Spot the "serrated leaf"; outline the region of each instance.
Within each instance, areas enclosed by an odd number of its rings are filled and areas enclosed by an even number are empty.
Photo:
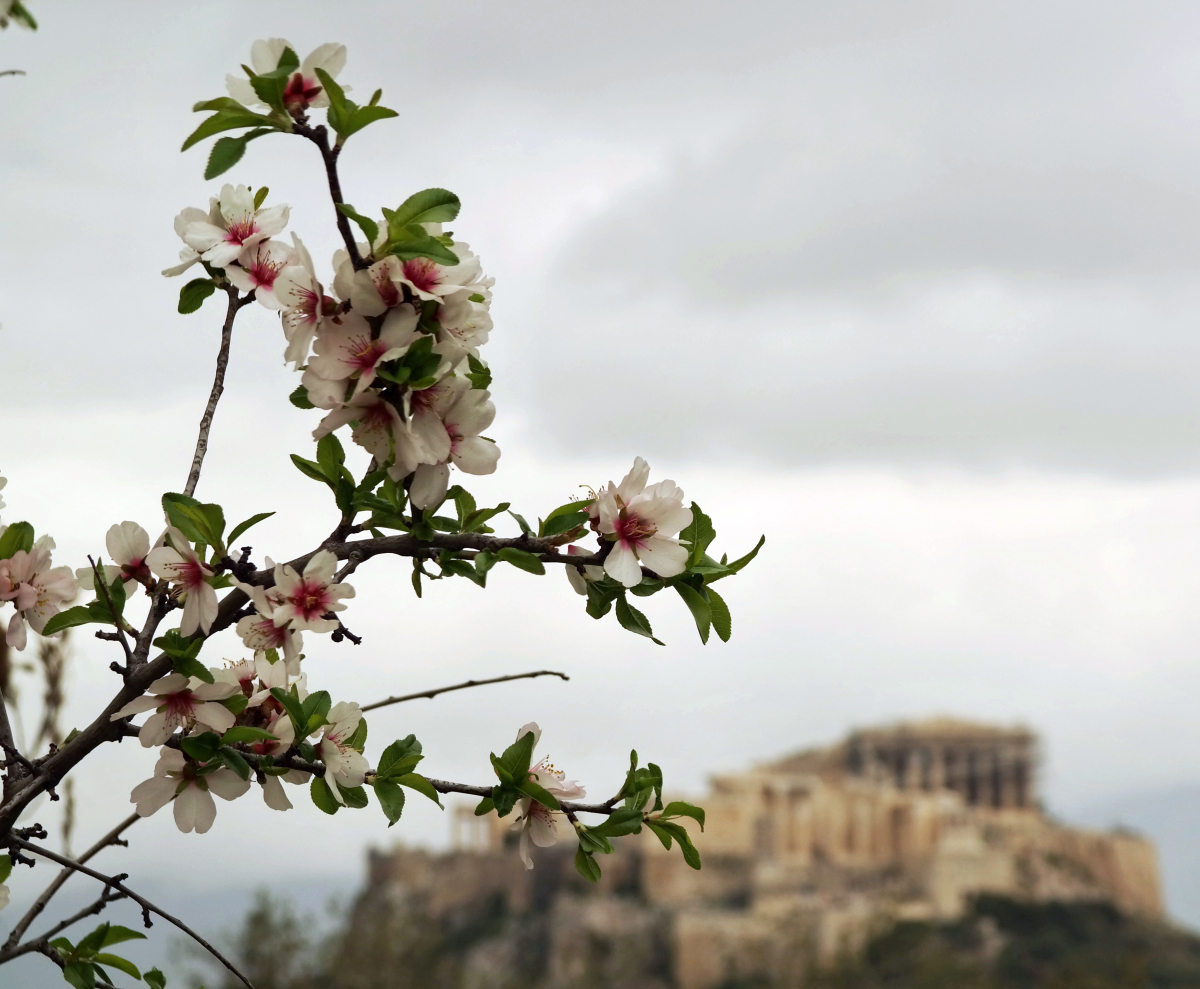
[[[579,874],[590,882],[595,883],[599,881],[602,875],[601,870],[593,855],[584,851],[582,845],[577,848],[574,861],[575,867]]]
[[[313,777],[310,783],[310,796],[314,804],[323,812],[330,815],[336,814],[342,806],[334,797],[324,779],[320,777]]]
[[[448,190],[437,188],[424,189],[407,198],[389,218],[389,222],[399,227],[430,222],[451,222],[458,216],[461,205],[459,198]]]
[[[698,505],[694,501],[691,505],[692,522],[679,533],[679,540],[688,544],[689,548],[689,559],[691,563],[698,563],[709,545],[715,537],[715,531],[709,517],[703,513]]]
[[[208,763],[216,753],[220,745],[220,738],[215,733],[206,731],[198,735],[186,736],[180,740],[180,749],[197,762]]]
[[[263,729],[249,726],[233,726],[221,738],[222,744],[229,745],[240,743],[251,743],[261,741],[272,741],[277,740],[276,736]]]
[[[87,606],[74,606],[51,617],[47,622],[41,634],[47,637],[51,636],[65,629],[94,622],[95,620]]]
[[[157,968],[154,968],[143,974],[142,978],[151,989],[166,989],[166,979],[162,972]]]
[[[367,806],[369,803],[364,786],[360,786],[349,788],[337,784],[339,791],[345,802],[346,807],[352,809],[361,809]]]
[[[528,773],[531,762],[533,749],[536,743],[533,731],[527,731],[516,741],[504,750],[503,754],[499,757],[499,761],[515,781],[524,779]]]
[[[119,956],[106,953],[101,953],[94,956],[94,963],[101,963],[118,969],[136,979],[141,979],[141,975],[140,971],[134,963]]]
[[[712,626],[722,641],[728,642],[731,636],[732,621],[730,612],[727,605],[721,597],[713,588],[707,586],[708,602],[710,607]]]
[[[255,128],[264,126],[268,129],[277,129],[277,123],[269,117],[248,111],[221,110],[201,123],[183,143],[180,151],[185,151],[200,141],[223,131],[241,128]]]
[[[588,512],[576,511],[547,518],[541,525],[541,536],[548,537],[562,534],[587,523],[589,518]]]
[[[525,780],[518,787],[522,792],[544,806],[552,810],[560,810],[560,802],[555,797],[542,787],[531,780]]]
[[[496,554],[498,559],[507,562],[521,570],[537,575],[545,575],[545,566],[535,554],[512,547],[502,547]]]
[[[484,797],[476,807],[474,811],[474,816],[483,816],[491,812],[496,808],[492,797]]]
[[[665,644],[654,636],[649,622],[645,615],[629,604],[624,596],[616,598],[616,616],[619,622],[625,629],[648,638],[655,643],[661,646]]]
[[[289,396],[289,402],[298,408],[308,410],[316,408],[309,399],[307,387],[303,385],[299,385]]]
[[[356,223],[366,237],[368,245],[373,247],[378,237],[379,228],[377,223],[373,220],[360,214],[349,204],[339,203],[337,207],[338,211]]]
[[[290,458],[293,463],[302,473],[311,478],[324,484],[329,485],[330,483],[319,464],[301,457],[295,454],[291,454]]]
[[[250,767],[242,755],[228,745],[221,745],[216,752],[217,756],[224,765],[244,780],[249,779]]]
[[[18,551],[30,552],[33,548],[35,531],[30,523],[23,521],[9,524],[5,530],[0,536],[0,560],[10,558]]]
[[[748,553],[739,559],[725,565],[728,573],[713,577],[711,582],[717,580],[722,579],[726,576],[734,574],[738,572],[755,559],[761,549],[765,543],[765,535],[762,535],[753,549]]]
[[[344,124],[340,134],[342,140],[379,120],[398,116],[397,111],[385,107],[374,105],[376,106],[361,106],[354,110]]]
[[[680,583],[673,585],[686,604],[694,619],[702,642],[706,644],[709,638],[711,623],[711,609],[708,602],[702,594],[686,583]]]
[[[394,778],[398,784],[416,790],[437,804],[442,807],[439,794],[428,779],[417,773],[408,773]]]
[[[276,512],[259,513],[240,523],[229,533],[227,540],[227,544],[232,545],[237,538],[249,529],[260,522],[274,515]]]
[[[702,808],[683,801],[672,801],[662,810],[661,817],[665,819],[683,816],[696,820],[703,831],[705,823],[705,813]]]
[[[381,808],[388,820],[390,828],[400,819],[405,803],[405,794],[403,790],[397,783],[386,780],[376,780],[373,786]]]
[[[147,937],[144,933],[119,925],[110,925],[107,932],[101,942],[101,947],[107,947],[116,944],[132,940],[143,940]]]
[[[181,288],[178,303],[178,312],[182,314],[189,314],[200,309],[204,301],[216,291],[216,286],[210,278],[198,278],[190,281]]]

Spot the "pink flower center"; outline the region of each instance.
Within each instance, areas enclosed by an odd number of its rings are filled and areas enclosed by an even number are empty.
[[[615,522],[615,531],[620,541],[636,544],[656,534],[656,526],[647,520],[642,518],[626,509],[622,509]]]
[[[151,571],[145,563],[143,558],[135,558],[126,563],[121,566],[121,570],[124,576],[142,582],[149,582],[152,577]]]
[[[381,341],[371,339],[370,334],[363,333],[350,338],[344,346],[346,352],[342,362],[355,370],[362,372],[373,370],[380,357],[386,352],[387,348]]]
[[[296,72],[289,81],[284,91],[283,98],[284,104],[289,110],[304,108],[311,104],[322,91],[322,87],[313,80],[305,80],[300,72]]]
[[[284,265],[282,261],[273,261],[268,254],[258,254],[251,265],[246,269],[252,280],[259,287],[271,289]]]
[[[323,583],[302,578],[300,584],[289,600],[301,615],[304,620],[312,620],[320,617],[329,610],[329,597],[327,585]]]
[[[198,560],[191,558],[186,558],[180,563],[175,565],[174,569],[179,579],[187,589],[192,590],[203,584],[206,576],[205,569]]]
[[[399,304],[402,300],[399,288],[388,276],[386,268],[380,268],[375,274],[373,280],[377,291],[385,305],[391,308]]]
[[[196,696],[189,690],[183,690],[166,696],[165,700],[166,712],[169,718],[173,720],[181,721],[194,716]]]
[[[228,243],[241,244],[257,232],[253,216],[240,220],[229,223],[225,238]]]
[[[413,259],[403,263],[403,269],[405,278],[421,291],[432,292],[440,283],[440,268],[436,263],[428,259]]]

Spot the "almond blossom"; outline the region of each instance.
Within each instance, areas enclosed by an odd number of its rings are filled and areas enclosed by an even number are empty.
[[[491,287],[480,283],[481,268],[479,260],[469,249],[465,243],[454,242],[450,248],[459,258],[459,264],[451,266],[443,265],[427,258],[416,258],[399,263],[400,270],[396,280],[407,287],[422,300],[442,302],[458,292],[468,296]],[[427,230],[441,225],[425,224]],[[441,230],[430,230],[436,236]]]
[[[74,599],[78,591],[74,575],[68,566],[51,568],[51,551],[56,547],[53,539],[45,535],[35,542],[30,551],[19,550],[11,557],[0,561],[0,602],[11,601],[16,609],[8,625],[6,636],[7,645],[21,652],[27,645],[26,623],[40,634],[51,617],[61,611],[63,605]]]
[[[352,432],[353,440],[368,451],[380,463],[388,462],[396,454],[397,462],[415,460],[405,473],[411,473],[415,466],[427,458],[412,435],[408,424],[403,421],[395,407],[374,391],[369,390],[361,393],[327,415],[312,434],[316,440],[350,422],[357,422]]]
[[[317,335],[314,348],[316,356],[309,361],[309,369],[322,378],[337,381],[358,377],[353,395],[357,395],[374,382],[378,365],[403,356],[414,341],[422,335],[417,331],[418,315],[411,304],[403,304],[390,311],[384,320],[378,338],[372,338],[372,329],[366,318],[353,311],[326,323]]]
[[[309,107],[328,107],[329,100],[315,71],[322,68],[334,80],[345,66],[347,51],[345,46],[337,43],[327,43],[320,46],[307,56],[286,85],[283,98],[284,106],[291,112],[300,112]],[[266,74],[276,69],[285,50],[294,47],[286,39],[272,38],[253,42],[251,49],[251,67],[256,74]],[[226,75],[227,89],[232,97],[247,106],[267,106],[260,99],[248,79],[232,75]]]
[[[454,466],[467,473],[479,475],[494,473],[500,456],[500,450],[494,442],[479,435],[493,423],[496,410],[490,399],[490,391],[471,388],[464,391],[444,416],[443,422],[450,441],[450,459]]]
[[[274,287],[275,297],[283,309],[282,322],[288,344],[284,360],[298,367],[307,357],[314,334],[321,325],[323,319],[334,306],[333,300],[324,295],[323,287],[317,277],[311,256],[299,237],[293,232],[293,261],[300,261],[283,269],[276,280]]]
[[[284,242],[272,240],[267,240],[245,246],[237,257],[238,264],[225,266],[226,277],[235,287],[244,292],[255,291],[255,300],[269,309],[279,310],[284,308],[284,304],[278,300],[274,291],[277,280],[291,259],[292,249]]]
[[[303,642],[302,633],[287,626],[276,625],[273,619],[276,607],[282,600],[277,588],[266,589],[241,583],[235,579],[233,584],[250,596],[256,607],[256,614],[246,616],[239,620],[236,630],[245,645],[254,651],[256,662],[259,657],[265,657],[267,650],[274,649],[280,652],[285,665],[291,675],[299,675],[300,652]]]
[[[280,627],[289,624],[296,631],[330,632],[339,626],[338,620],[323,618],[327,613],[345,610],[346,605],[340,602],[342,598],[352,598],[356,592],[351,585],[344,583],[332,583],[337,564],[337,557],[329,550],[321,550],[312,556],[302,574],[298,575],[292,567],[286,564],[277,565],[274,572],[275,588],[279,596],[279,602],[273,612],[273,622]]]
[[[151,683],[143,696],[134,699],[112,715],[109,720],[114,721],[149,710],[155,711],[141,727],[138,737],[144,747],[164,744],[178,727],[188,730],[197,723],[202,724],[221,735],[235,724],[235,717],[220,701],[233,696],[240,691],[237,682],[220,681],[209,684],[198,679],[174,672]]]
[[[527,870],[535,868],[530,853],[530,842],[539,847],[549,847],[555,845],[558,839],[556,812],[530,797],[522,797],[518,804],[519,814],[511,829],[520,831],[520,856]],[[565,773],[553,765],[547,756],[543,758],[529,770],[528,779],[542,788],[559,800],[576,800],[585,797],[585,788],[576,782],[566,780]],[[528,723],[517,732],[517,741],[532,731],[535,747],[540,739],[541,729],[536,723]]]
[[[250,743],[248,747],[259,756],[280,756],[286,753],[295,743],[295,728],[289,716],[279,711],[266,726],[265,730],[275,736],[275,740],[263,740]],[[269,808],[280,811],[292,809],[292,804],[283,789],[281,780],[300,785],[306,784],[310,778],[308,774],[300,770],[292,769],[281,777],[270,773],[263,774],[262,785],[264,801]]]
[[[212,210],[206,219],[194,219],[184,226],[183,239],[188,246],[199,253],[200,258],[214,266],[223,268],[235,262],[245,247],[251,247],[280,233],[289,221],[290,208],[285,204],[259,209],[255,209],[253,193],[248,186],[225,184],[216,202],[215,216]]]
[[[151,581],[152,575],[146,560],[151,548],[149,535],[140,525],[130,520],[109,527],[106,536],[106,546],[111,564],[103,565],[104,579],[109,585],[120,576],[128,594],[135,582],[147,584]],[[84,590],[95,590],[95,584],[93,567],[78,568],[75,572],[80,587]]]
[[[634,587],[642,581],[642,564],[661,577],[675,577],[687,568],[688,552],[675,535],[692,522],[692,511],[683,506],[683,493],[670,479],[646,487],[650,468],[642,458],[637,457],[631,470],[617,486],[611,482],[598,493],[594,508],[599,531],[614,544],[605,560],[604,571],[626,587]]]
[[[581,568],[577,566],[568,566],[564,568],[568,579],[572,587],[578,594],[586,596],[588,583],[598,581],[604,577],[604,570],[602,566],[586,565]],[[591,555],[590,551],[573,544],[567,547],[567,554],[571,556],[584,556]]]
[[[339,702],[330,709],[323,735],[316,747],[318,756],[326,767],[325,780],[335,799],[344,805],[344,798],[339,789],[339,785],[348,789],[362,785],[369,770],[369,763],[362,754],[347,744],[357,731],[363,715],[356,702]]]
[[[169,526],[167,532],[169,544],[156,547],[146,557],[145,562],[156,576],[179,585],[184,606],[179,633],[186,637],[194,634],[199,627],[206,635],[217,615],[218,607],[216,591],[207,581],[213,572],[196,553],[179,530]]]
[[[209,772],[202,772],[205,767],[188,758],[181,751],[164,746],[155,767],[154,776],[137,785],[131,792],[130,802],[136,804],[136,813],[142,817],[150,817],[174,798],[174,819],[180,831],[202,834],[208,831],[215,820],[216,809],[213,792],[225,800],[233,800],[247,792],[251,783],[225,767]]]

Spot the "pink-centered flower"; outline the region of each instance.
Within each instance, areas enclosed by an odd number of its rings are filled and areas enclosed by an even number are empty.
[[[646,487],[650,468],[642,458],[637,457],[632,468],[618,486],[611,482],[598,493],[595,508],[599,531],[614,543],[605,561],[604,572],[627,587],[634,587],[642,581],[641,566],[645,566],[661,577],[672,577],[686,570],[689,552],[679,541],[676,534],[692,522],[692,511],[683,506],[683,493],[672,481],[666,480]]]
[[[399,263],[400,271],[395,280],[407,287],[422,300],[442,303],[448,298],[460,293],[466,296],[487,291],[491,287],[480,282],[481,269],[479,260],[469,249],[465,243],[454,242],[451,248],[459,258],[459,264],[451,266],[442,265],[428,258],[417,258]],[[440,234],[440,228],[431,232]]]
[[[347,51],[345,46],[337,43],[325,43],[308,55],[288,80],[284,90],[283,101],[286,109],[292,112],[299,112],[311,107],[327,107],[330,101],[315,71],[319,68],[335,79],[345,66]],[[272,38],[253,42],[251,49],[251,67],[256,74],[270,73],[276,69],[285,50],[291,48],[295,53],[295,49],[286,39]],[[247,78],[226,75],[227,89],[232,97],[247,106],[267,106],[260,99]]]
[[[0,602],[11,601],[16,609],[7,627],[6,644],[21,652],[27,645],[26,623],[40,634],[51,617],[61,611],[63,605],[74,599],[78,589],[74,576],[69,567],[51,568],[51,551],[56,547],[52,538],[43,535],[29,551],[19,550],[11,557],[0,561]]]
[[[324,417],[312,434],[316,440],[350,422],[356,423],[352,433],[353,440],[368,451],[380,464],[391,462],[395,454],[397,463],[415,461],[406,473],[411,473],[416,464],[428,459],[394,406],[371,389],[355,396],[341,407],[336,408]]]
[[[225,275],[233,285],[243,292],[255,291],[255,300],[269,309],[280,310],[286,307],[275,295],[275,286],[279,277],[291,260],[292,248],[280,241],[268,240],[244,247],[238,257],[238,265],[230,265],[225,268]]]
[[[137,814],[142,817],[149,817],[174,799],[174,819],[181,832],[202,834],[208,831],[215,820],[216,808],[213,793],[225,800],[233,800],[247,792],[250,784],[225,767],[211,771],[211,764],[202,766],[175,749],[164,746],[156,764],[153,777],[137,785],[131,793],[130,801],[135,804]]]
[[[518,804],[519,814],[511,829],[520,831],[520,856],[527,870],[534,866],[530,853],[530,843],[539,847],[549,847],[557,843],[559,813],[529,797],[522,797]],[[528,778],[559,800],[578,800],[586,795],[585,788],[576,782],[566,780],[565,773],[553,765],[548,757],[544,757],[529,770]],[[528,723],[517,732],[517,741],[531,731],[534,735],[535,748],[540,739],[541,729],[536,723]]]
[[[316,746],[318,756],[326,767],[325,780],[335,799],[340,803],[345,804],[338,785],[346,788],[361,787],[369,770],[369,763],[360,752],[350,747],[348,743],[357,730],[362,718],[362,713],[357,703],[339,702],[330,709],[322,738]]]
[[[284,333],[288,343],[285,353],[285,362],[291,362],[295,368],[305,362],[314,335],[327,315],[331,315],[336,307],[334,301],[324,294],[323,288],[315,273],[315,267],[310,254],[298,236],[293,232],[293,261],[300,262],[284,268],[277,278],[274,287],[275,297],[283,309],[282,318]]]
[[[299,675],[300,653],[303,644],[302,633],[287,626],[277,626],[273,619],[277,595],[270,604],[262,605],[255,599],[257,613],[239,619],[236,630],[246,647],[254,651],[256,662],[261,657],[265,658],[266,652],[273,649],[280,653],[285,666],[292,675]],[[278,589],[272,588],[265,594],[262,588],[253,588],[266,598]],[[246,590],[248,586],[235,581],[236,586]]]
[[[417,330],[418,315],[412,305],[404,304],[392,309],[384,319],[378,338],[372,338],[371,326],[365,318],[353,311],[326,323],[316,335],[315,356],[309,362],[309,369],[322,378],[334,381],[357,377],[354,395],[358,395],[374,382],[378,365],[403,356],[414,341],[422,335]]]
[[[312,556],[301,575],[285,563],[277,565],[274,574],[279,601],[273,612],[273,621],[280,627],[287,625],[298,631],[330,632],[338,626],[337,620],[324,618],[327,613],[345,610],[346,606],[340,599],[354,597],[354,588],[348,583],[332,583],[337,564],[337,557],[329,550],[322,550]]]
[[[173,527],[167,527],[168,544],[156,547],[147,556],[145,562],[156,576],[178,585],[184,606],[179,633],[186,637],[194,634],[198,628],[207,634],[217,615],[218,607],[216,591],[206,580],[213,572],[196,553],[181,532]]]
[[[146,747],[164,744],[176,729],[182,728],[186,731],[201,723],[221,735],[235,724],[234,715],[220,701],[239,693],[238,684],[224,681],[207,684],[197,678],[190,678],[176,672],[151,683],[146,694],[133,700],[112,715],[109,720],[114,721],[149,710],[156,711],[145,722],[138,733],[141,744]]]
[[[289,207],[284,204],[255,210],[253,193],[248,186],[225,184],[217,201],[217,217],[187,222],[182,236],[186,244],[199,253],[201,259],[215,266],[223,268],[237,260],[245,248],[251,247],[280,233],[287,224],[290,212]]]
[[[130,520],[110,527],[106,535],[106,546],[111,563],[103,565],[104,579],[109,585],[120,576],[128,594],[135,582],[146,584],[153,578],[146,560],[151,548],[149,535],[140,525]],[[89,565],[75,571],[80,588],[84,590],[95,590],[94,571]]]

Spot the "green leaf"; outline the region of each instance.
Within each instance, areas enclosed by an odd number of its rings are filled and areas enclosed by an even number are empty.
[[[266,186],[261,186],[256,192],[254,196],[254,207],[255,211],[259,210],[269,193],[269,188]]]
[[[330,815],[334,814],[341,808],[341,804],[335,799],[324,779],[320,777],[313,777],[310,783],[310,795],[313,803],[323,812]]]
[[[616,615],[619,622],[625,629],[648,638],[655,643],[661,646],[665,644],[654,636],[649,621],[640,611],[628,604],[624,596],[616,598]]]
[[[299,733],[300,737],[306,737],[312,734],[323,725],[327,723],[326,718],[331,706],[331,698],[327,691],[321,690],[308,695],[301,705],[302,716],[301,721],[303,728]]]
[[[47,622],[41,634],[47,637],[51,636],[65,629],[93,622],[95,620],[87,606],[74,606],[51,617]]]
[[[535,744],[535,737],[533,731],[527,731],[513,744],[506,748],[499,761],[508,771],[514,780],[522,780],[527,776],[531,762],[533,749]]]
[[[303,385],[299,385],[289,396],[289,401],[297,408],[308,410],[315,408],[312,402],[309,400],[307,387]]]
[[[491,812],[496,808],[492,797],[484,797],[476,807],[474,813],[475,816],[483,816]]]
[[[533,535],[533,531],[526,520],[520,515],[511,511],[507,512],[516,520],[523,533],[527,535]]]
[[[691,612],[697,626],[701,641],[706,644],[709,638],[712,614],[709,603],[702,594],[686,583],[680,583],[673,585]]]
[[[414,194],[404,201],[389,218],[389,222],[399,227],[430,222],[451,222],[457,217],[461,204],[457,196],[445,189],[431,188]]]
[[[240,691],[232,695],[217,702],[228,709],[235,717],[243,712],[248,705],[248,698]]]
[[[423,759],[421,743],[411,734],[404,739],[395,741],[384,750],[379,760],[377,774],[381,778],[389,779],[394,776],[407,774]]]
[[[366,237],[368,245],[374,246],[378,236],[378,224],[373,220],[360,214],[349,204],[340,203],[336,204],[338,211],[356,223]]]
[[[162,972],[157,968],[154,968],[143,974],[142,978],[151,989],[166,989],[166,979]]]
[[[292,720],[297,738],[303,739],[308,736],[304,731],[307,721],[294,687],[290,691],[286,691],[282,688],[274,687],[269,690],[272,695],[284,708]]]
[[[272,118],[248,111],[221,110],[205,120],[183,143],[180,151],[185,151],[200,141],[208,137],[227,130],[242,128],[255,128],[264,126],[268,129],[278,129],[278,124]]]
[[[222,745],[218,749],[216,754],[222,763],[244,780],[249,779],[250,767],[246,760],[234,749],[227,745]]]
[[[251,743],[261,741],[270,741],[277,740],[276,736],[263,729],[247,726],[233,726],[221,738],[221,744],[230,745],[240,743]]]
[[[672,837],[663,824],[654,820],[646,820],[646,825],[659,839],[665,849],[669,850],[672,846]]]
[[[402,260],[409,260],[424,257],[446,266],[456,266],[460,260],[456,254],[436,238],[429,235],[422,227],[410,225],[397,229],[389,218],[389,239],[381,253],[395,255]],[[391,211],[384,210],[385,216]]]
[[[174,512],[191,522],[193,530],[201,535],[200,541],[219,550],[224,550],[223,536],[226,524],[221,506],[214,504],[191,504],[183,502],[174,502]]]
[[[544,565],[535,554],[511,547],[503,547],[496,554],[499,559],[527,572],[537,575],[545,575]]]
[[[571,530],[587,523],[589,518],[588,512],[576,511],[570,513],[549,517],[543,522],[540,534],[544,537],[554,536]]]
[[[238,163],[244,155],[249,142],[271,131],[275,128],[258,128],[250,131],[238,137],[224,137],[217,140],[211,150],[204,174],[204,179],[209,180],[222,174]]]
[[[200,309],[204,301],[216,291],[216,286],[210,278],[198,278],[190,281],[183,286],[180,291],[178,306],[178,312],[182,314],[189,314]]]
[[[738,572],[750,563],[758,554],[760,550],[765,543],[765,535],[763,535],[753,549],[744,556],[735,561],[725,565],[728,573],[723,575],[712,578],[714,580],[721,579],[725,576],[734,574]]]
[[[209,730],[198,735],[186,736],[180,740],[180,748],[190,757],[201,763],[206,763],[211,760],[218,750],[221,738]]]
[[[368,732],[367,722],[365,718],[360,718],[358,725],[354,733],[345,742],[346,746],[357,751],[361,754],[365,748]]]
[[[402,788],[396,783],[378,778],[373,785],[379,803],[388,820],[390,828],[400,819],[405,804],[405,794]]]
[[[586,613],[595,619],[600,619],[611,610],[614,596],[606,591],[596,582],[589,582],[586,587],[587,591],[587,599]]]
[[[367,806],[369,803],[364,786],[359,786],[351,788],[347,788],[337,784],[340,792],[345,802],[346,807],[352,809],[361,809]]]
[[[583,827],[577,827],[576,831],[580,846],[589,854],[611,854],[614,850],[613,846],[607,837],[596,833],[591,829]]]
[[[175,671],[189,677],[194,677],[206,683],[211,684],[215,682],[213,675],[210,670],[196,659],[183,656],[171,656],[171,660]]]
[[[263,512],[255,515],[238,524],[229,534],[227,540],[227,545],[232,545],[235,540],[246,531],[255,525],[269,517],[273,516],[276,512]]]
[[[290,459],[299,470],[307,476],[322,483],[329,485],[329,481],[322,470],[319,464],[301,457],[295,454],[291,454]]]
[[[526,795],[532,798],[536,801],[552,810],[556,810],[560,809],[559,801],[551,794],[542,787],[531,780],[526,780],[519,785],[519,789]]]
[[[577,849],[574,860],[575,867],[579,874],[590,882],[595,883],[601,879],[601,870],[593,855],[583,849],[581,844]]]
[[[708,546],[716,536],[710,518],[704,514],[698,505],[694,501],[691,505],[692,517],[692,522],[679,533],[678,539],[689,544],[689,557],[691,563],[698,563]]]
[[[731,636],[732,619],[727,605],[718,593],[710,587],[706,587],[711,615],[712,626],[723,642],[728,642]]]
[[[101,942],[101,947],[107,947],[116,944],[132,940],[144,940],[147,936],[141,932],[118,925],[110,925],[107,932]]]
[[[493,508],[478,509],[469,513],[463,521],[463,531],[467,532],[476,531],[493,531],[484,524],[495,516],[508,510],[510,503],[502,503]]]
[[[701,869],[701,862],[699,852],[695,849],[685,828],[680,825],[660,820],[652,820],[645,822],[659,838],[666,848],[670,849],[670,837],[674,839],[679,845],[685,861],[690,867],[697,870]]]
[[[343,140],[354,133],[379,120],[398,116],[397,111],[381,106],[363,106],[357,108],[349,117],[339,134]]]
[[[87,962],[74,961],[65,963],[63,970],[64,979],[76,989],[95,989],[95,974],[91,964]]]
[[[182,493],[167,492],[162,495],[161,503],[170,524],[179,530],[188,541],[193,543],[206,542],[204,534],[199,531],[191,518],[180,510],[185,506],[194,507],[200,504],[198,500]]]
[[[317,461],[326,479],[334,483],[342,477],[341,468],[345,461],[345,451],[337,436],[331,432],[322,437],[317,444]]]
[[[465,376],[471,381],[473,389],[484,390],[490,387],[493,379],[489,368],[480,359],[473,355],[468,355],[469,372]],[[477,294],[470,296],[471,301],[484,302],[484,297]]]
[[[0,560],[10,558],[18,551],[30,552],[33,548],[35,531],[30,523],[22,521],[10,524],[0,536]]]
[[[608,837],[616,837],[639,832],[644,818],[641,809],[626,807],[617,809],[602,823],[591,828],[592,833]]]
[[[702,808],[683,801],[671,801],[662,812],[661,817],[665,819],[682,816],[691,818],[697,821],[703,831],[705,823],[705,813]]]
[[[408,773],[396,778],[396,782],[402,786],[408,787],[421,793],[437,804],[442,807],[439,794],[428,779],[418,773]]]
[[[0,883],[5,882],[9,877],[12,871],[12,862],[11,858],[8,854],[0,855]]]
[[[102,963],[118,969],[134,978],[141,979],[141,974],[138,968],[130,961],[121,957],[106,953],[96,954],[93,961],[96,963]]]
[[[253,112],[246,106],[230,97],[221,97],[195,103],[192,108],[193,112],[198,112],[227,110],[249,114]]]

